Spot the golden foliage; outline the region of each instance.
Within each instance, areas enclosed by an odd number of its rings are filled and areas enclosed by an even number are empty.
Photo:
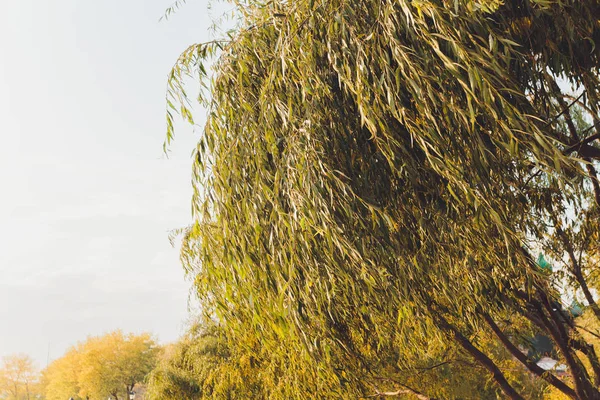
[[[99,337],[90,337],[85,341],[73,347],[62,357],[54,361],[44,372],[45,391],[47,400],[62,400],[72,397],[76,399],[116,397],[125,398],[128,391],[132,389],[136,383],[143,382],[144,378],[154,367],[156,360],[158,348],[153,338],[148,334],[135,335],[131,334],[126,335],[119,331],[115,331]]]

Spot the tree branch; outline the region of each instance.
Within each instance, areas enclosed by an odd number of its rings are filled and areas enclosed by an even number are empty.
[[[438,313],[434,312],[434,317],[437,321],[437,325],[443,330],[450,335],[479,363],[491,373],[494,380],[506,395],[509,398],[513,400],[525,400],[510,384],[504,375],[495,363],[475,346],[461,333],[441,315]]]
[[[587,301],[598,321],[600,321],[600,308],[594,299],[585,279],[582,269],[575,255],[574,249],[571,242],[563,229],[559,226],[556,226],[556,231],[563,244],[571,262],[571,266],[570,271],[577,281],[584,294]]]
[[[546,325],[556,327],[556,336],[553,338],[558,345],[564,357],[567,364],[571,370],[576,391],[579,397],[585,399],[589,398],[594,399],[600,398],[600,392],[594,386],[586,369],[577,355],[573,351],[573,344],[566,330],[563,322],[554,311],[552,304],[544,292],[538,288],[537,293],[541,300],[541,306],[549,313],[550,321],[544,314],[543,309],[539,309],[540,316]]]
[[[546,371],[530,359],[517,348],[500,329],[491,317],[486,313],[482,313],[483,318],[493,331],[507,350],[519,361],[531,371],[531,372],[545,380],[569,397],[574,399],[576,398],[576,394],[574,390],[552,374]]]
[[[589,152],[589,148],[600,151],[594,147],[588,146],[589,143],[595,140],[600,138],[600,133],[597,133],[586,138],[578,142],[571,145],[571,146],[564,150],[564,154],[569,154],[574,151],[582,153],[582,150],[585,146],[588,150],[586,153],[590,153]],[[586,133],[590,130],[600,124],[599,120],[582,132],[582,135]]]
[[[581,100],[582,95],[585,93],[585,91],[583,94],[576,98],[573,96],[566,94],[565,93],[564,97],[577,103],[577,104],[591,115],[593,116],[594,115],[594,111],[583,102]]]
[[[402,394],[411,394],[415,396],[420,400],[437,400],[434,398],[432,398],[395,379],[391,378],[381,377],[375,377],[375,379],[392,382],[396,385],[402,387],[396,391],[380,392],[376,389],[376,393],[372,395],[367,396],[368,398],[381,397],[391,397],[398,396]]]

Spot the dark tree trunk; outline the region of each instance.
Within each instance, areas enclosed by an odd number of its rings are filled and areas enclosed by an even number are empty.
[[[563,393],[571,398],[576,399],[576,394],[574,390],[552,374],[544,370],[531,360],[516,347],[500,329],[490,316],[484,313],[483,317],[507,350],[533,373],[537,376],[544,379]]]
[[[438,314],[433,315],[436,319],[439,327],[453,337],[461,346],[465,350],[481,365],[490,372],[494,380],[508,398],[515,400],[525,400],[510,384],[504,375],[494,362],[477,348],[461,333],[442,316]]]

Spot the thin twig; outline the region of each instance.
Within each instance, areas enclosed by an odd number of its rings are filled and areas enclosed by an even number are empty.
[[[414,395],[420,400],[436,400],[436,399],[429,397],[405,384],[400,382],[396,379],[384,377],[373,377],[379,380],[391,382],[402,388],[396,391],[392,392],[380,392],[376,389],[376,393],[372,395],[367,396],[368,398],[381,397],[389,397],[398,396],[401,394],[405,394],[409,393]]]
[[[580,325],[576,325],[575,324],[576,328],[581,329],[586,332],[596,337],[596,338],[600,338],[600,334],[594,332]]]
[[[551,125],[555,122],[576,103],[583,97],[586,92],[584,90],[582,93],[565,108],[556,116],[549,122],[548,121],[547,126]]]

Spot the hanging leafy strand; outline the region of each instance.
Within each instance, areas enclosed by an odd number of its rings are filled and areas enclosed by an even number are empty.
[[[593,191],[600,198],[594,163],[600,159],[596,124],[584,130],[572,122],[572,108],[579,100],[588,110],[588,117],[598,119],[598,78],[600,30],[599,1],[518,0],[508,1],[471,0],[304,0],[237,2],[242,25],[226,40],[190,46],[176,64],[169,78],[167,146],[173,136],[173,111],[193,123],[184,78],[194,73],[205,86],[200,99],[208,109],[208,120],[194,156],[194,223],[187,231],[181,256],[207,310],[217,316],[234,335],[253,333],[268,356],[288,360],[286,368],[317,374],[330,395],[367,394],[381,372],[392,375],[448,345],[448,340],[490,372],[499,388],[510,398],[522,398],[490,354],[484,352],[472,335],[483,330],[506,346],[495,321],[519,315],[533,328],[553,337],[574,377],[571,387],[536,371],[567,396],[584,399],[600,395],[592,377],[600,378],[600,369],[589,374],[579,358],[595,359],[594,349],[581,355],[571,339],[577,332],[568,317],[552,314],[559,296],[551,278],[534,264],[533,251],[553,248],[559,261],[568,253],[592,254],[590,240],[598,229],[586,219],[598,217]],[[558,77],[586,91],[574,102],[567,104]],[[586,284],[581,272],[589,267],[566,265],[578,289]],[[570,225],[572,209],[587,215],[578,227]],[[204,64],[215,60],[209,84]],[[298,398],[308,388],[290,384]],[[585,241],[572,238],[588,231]],[[569,232],[560,240],[561,225]]]
[[[161,20],[167,20],[176,12],[187,3],[187,0],[175,0],[165,11],[163,15],[160,19]]]

